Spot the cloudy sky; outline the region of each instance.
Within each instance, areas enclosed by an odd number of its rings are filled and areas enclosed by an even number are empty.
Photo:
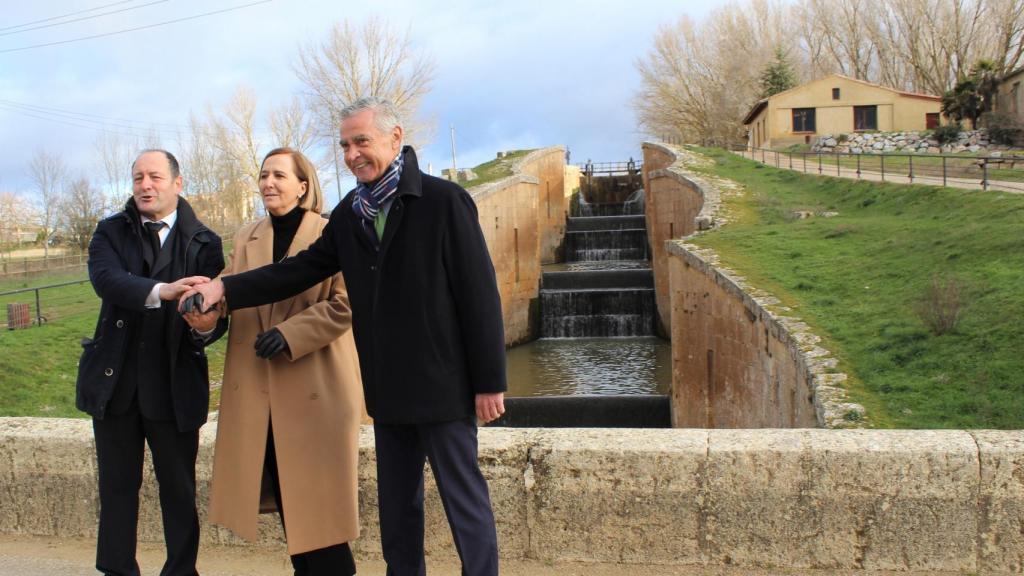
[[[94,143],[106,131],[129,133],[155,128],[165,131],[163,144],[174,151],[177,140],[173,132],[186,124],[190,111],[202,114],[208,105],[219,110],[240,84],[254,89],[261,111],[289,100],[302,89],[291,68],[300,45],[324,39],[332,24],[347,19],[355,25],[375,16],[402,30],[409,25],[415,46],[434,58],[437,74],[423,111],[437,123],[437,137],[419,153],[437,168],[450,165],[448,125],[455,125],[459,164],[472,166],[492,158],[497,150],[563,145],[570,147],[573,162],[622,160],[638,155],[643,136],[637,129],[630,101],[639,81],[633,63],[649,51],[654,31],[686,14],[699,21],[719,2],[715,0],[621,0],[603,1],[531,0],[497,3],[467,0],[366,2],[321,0],[0,0],[0,190],[31,191],[26,166],[36,149],[61,155],[74,173],[102,180]]]

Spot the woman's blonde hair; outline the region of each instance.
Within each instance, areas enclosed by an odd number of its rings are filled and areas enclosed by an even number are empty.
[[[293,161],[295,175],[299,181],[307,184],[307,190],[299,200],[299,206],[308,211],[312,211],[318,214],[322,213],[324,209],[324,201],[315,166],[302,152],[288,147],[280,147],[272,150],[266,154],[261,165],[261,170],[267,159],[277,155],[289,155]]]

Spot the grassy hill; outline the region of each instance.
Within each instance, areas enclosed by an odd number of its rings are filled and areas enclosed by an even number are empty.
[[[1024,196],[1005,193],[875,183],[800,174],[763,166],[718,149],[695,149],[715,161],[701,170],[742,183],[747,193],[724,200],[733,220],[727,226],[697,238],[695,243],[716,249],[725,264],[776,296],[812,326],[841,361],[841,369],[851,374],[851,397],[865,405],[875,426],[906,428],[1024,428],[1024,335],[1020,328],[1024,312]],[[922,319],[924,314],[952,306],[943,304],[943,291],[932,293],[932,285],[959,288],[960,318],[954,329],[938,335]]]

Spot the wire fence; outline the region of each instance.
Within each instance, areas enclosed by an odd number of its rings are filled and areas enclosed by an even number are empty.
[[[85,271],[88,255],[80,254],[61,255],[45,257],[0,258],[0,279],[26,277],[57,272],[64,272],[80,270]]]
[[[860,153],[790,152],[752,147],[731,147],[737,153],[764,164],[806,173],[901,183],[913,183],[937,185],[972,189],[995,190],[1024,193],[1024,155],[987,156],[933,155],[897,153],[876,154]]]
[[[99,309],[100,301],[88,279],[82,279],[36,287],[0,292],[0,323],[9,330],[38,326],[85,314],[95,315]]]

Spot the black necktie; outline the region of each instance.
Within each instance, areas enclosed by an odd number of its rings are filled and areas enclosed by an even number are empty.
[[[149,237],[152,253],[152,261],[154,265],[159,257],[161,245],[159,234],[165,224],[164,222],[145,222],[144,225],[149,233]]]

